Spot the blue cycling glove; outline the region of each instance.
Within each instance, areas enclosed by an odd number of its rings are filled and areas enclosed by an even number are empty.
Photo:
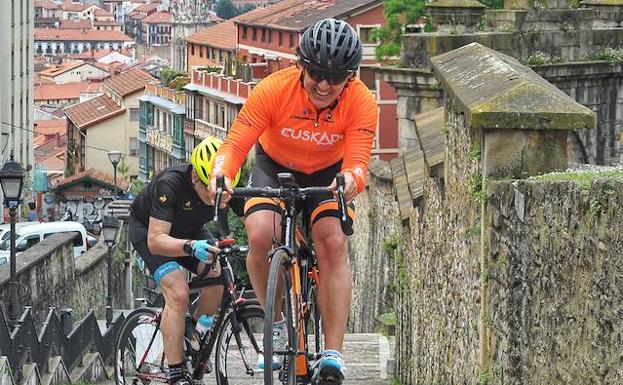
[[[192,250],[192,256],[196,258],[200,261],[204,263],[208,263],[209,256],[214,253],[210,249],[210,247],[214,247],[209,241],[203,240],[198,240],[193,243]]]

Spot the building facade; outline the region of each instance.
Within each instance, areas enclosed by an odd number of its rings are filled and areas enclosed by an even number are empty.
[[[139,128],[138,132],[139,154],[139,179],[147,180],[169,166],[182,163],[188,160],[186,152],[184,133],[185,105],[185,91],[177,91],[154,82],[146,84],[145,94],[139,98]]]
[[[172,6],[171,11],[173,15],[171,42],[171,58],[172,68],[176,70],[183,71],[187,69],[187,61],[186,38],[189,36],[205,29],[209,26],[222,20],[214,12],[210,11],[211,0],[178,0]]]
[[[111,49],[115,50],[128,49],[134,46],[135,42],[129,37],[119,31],[91,30],[83,30],[67,29],[63,30],[38,28],[34,30],[35,44],[35,49],[37,54],[50,54],[55,55],[62,54],[81,53],[87,51],[99,49]]]
[[[34,10],[33,0],[9,0],[4,2],[0,18],[0,56],[2,60],[0,67],[0,164],[4,164],[9,158],[9,153],[14,152],[14,159],[22,164],[24,168],[34,163],[34,153],[32,148],[33,136],[33,86],[34,64],[33,58],[34,46],[33,36]]]

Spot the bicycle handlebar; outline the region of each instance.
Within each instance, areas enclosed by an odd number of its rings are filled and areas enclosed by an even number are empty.
[[[234,188],[232,197],[249,197],[284,198],[293,197],[299,199],[304,199],[307,197],[333,197],[335,193],[327,187],[307,187],[301,188],[292,181],[293,185],[283,185],[277,188],[265,187]],[[349,220],[346,202],[344,194],[345,179],[342,173],[336,174],[337,190],[337,198],[339,217],[341,227],[344,234],[348,236],[353,234],[352,224]],[[224,176],[218,176],[216,183],[216,191],[214,207],[214,220],[219,220],[219,209],[221,198],[224,188]]]

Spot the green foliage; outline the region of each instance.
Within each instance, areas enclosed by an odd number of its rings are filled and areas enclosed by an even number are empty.
[[[612,66],[620,64],[623,60],[623,48],[614,49],[609,47],[602,52],[596,55],[596,60],[604,60],[608,62]]]
[[[522,64],[529,65],[543,65],[559,63],[564,60],[560,57],[555,57],[548,53],[540,51],[536,51],[533,53],[524,60],[522,60]]]
[[[217,16],[223,19],[229,19],[234,17],[239,14],[238,10],[230,0],[219,0],[217,4],[215,9]]]
[[[204,71],[210,73],[219,73],[222,71],[222,67],[218,66],[207,66],[199,68],[200,71]]]
[[[488,385],[490,381],[490,375],[489,370],[490,369],[486,368],[481,372],[479,380],[480,385]]]
[[[396,236],[389,236],[385,241],[383,247],[384,250],[389,253],[393,253],[397,248],[398,246],[398,240]]]
[[[504,0],[479,0],[479,2],[491,8],[498,9],[502,9],[504,6]]]
[[[401,381],[396,377],[392,377],[391,381],[391,385],[403,385]]]
[[[399,55],[400,51],[400,36],[405,25],[414,24],[420,17],[424,16],[426,0],[384,0],[384,11],[387,24],[380,28],[375,29],[372,34],[373,38],[379,40],[380,44],[376,49],[376,58],[383,61],[389,57]]]
[[[589,188],[594,180],[601,179],[623,180],[623,168],[617,168],[615,169],[596,171],[579,171],[559,172],[547,174],[544,175],[531,177],[530,179],[553,181],[569,181],[577,183],[582,188]]]
[[[252,10],[256,8],[257,7],[253,4],[245,4],[241,9],[239,14],[243,14]]]
[[[168,87],[171,82],[172,81],[179,76],[184,76],[188,75],[184,72],[168,68],[166,68],[161,71],[160,75],[161,85],[164,86]]]
[[[482,175],[480,171],[478,171],[471,177],[469,181],[471,194],[474,199],[479,202],[486,202],[486,193],[483,188],[483,184]]]
[[[601,204],[597,198],[593,198],[590,203],[590,211],[592,215],[598,218],[601,216],[602,212],[603,209]]]
[[[131,193],[136,194],[140,193],[149,181],[143,181],[137,178],[138,179],[134,179],[130,185],[129,190]]]

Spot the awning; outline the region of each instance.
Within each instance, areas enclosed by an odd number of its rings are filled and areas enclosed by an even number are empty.
[[[157,106],[168,110],[175,114],[184,115],[186,111],[185,106],[172,102],[166,99],[162,98],[158,96],[148,94],[144,94],[137,99],[141,101],[149,102]]]
[[[211,88],[203,86],[197,84],[189,83],[184,86],[183,88],[190,91],[196,91],[204,95],[209,96],[232,104],[236,104],[243,105],[246,99],[233,95]]]

